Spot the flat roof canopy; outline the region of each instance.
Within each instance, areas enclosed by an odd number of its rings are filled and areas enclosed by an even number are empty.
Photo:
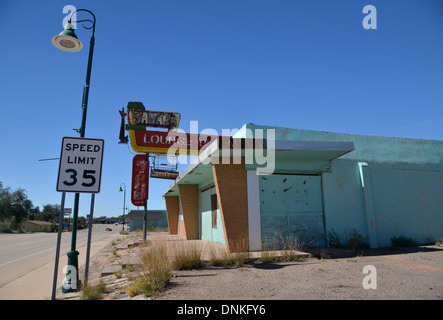
[[[228,158],[232,161],[228,163],[240,163],[240,157],[244,160],[250,151],[259,152],[264,157],[269,156],[269,152],[275,152],[275,162],[277,169],[279,166],[279,162],[288,164],[296,162],[307,164],[311,164],[310,171],[321,171],[325,164],[341,156],[354,150],[354,146],[353,142],[335,141],[295,141],[279,140],[274,143],[268,142],[264,149],[257,149],[245,147],[242,149],[222,149],[216,141],[212,143],[184,170],[163,194],[163,196],[178,196],[178,184],[194,184],[198,185],[212,179],[212,164],[215,160],[224,163],[220,158],[224,159]],[[246,162],[245,167],[248,171],[260,167],[256,164]],[[297,169],[287,171],[296,173]],[[232,158],[237,156],[237,162]],[[233,138],[234,141],[241,138]]]
[[[353,142],[329,141],[275,141],[275,148],[276,158],[295,159],[320,160],[329,161],[333,160],[341,156],[354,150],[354,146]]]

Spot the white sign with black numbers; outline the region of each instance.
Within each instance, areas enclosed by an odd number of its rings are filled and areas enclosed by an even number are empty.
[[[62,192],[89,193],[96,193],[100,192],[100,188],[102,164],[103,157],[104,143],[104,139],[96,139],[69,137],[63,137],[57,184],[57,191]]]

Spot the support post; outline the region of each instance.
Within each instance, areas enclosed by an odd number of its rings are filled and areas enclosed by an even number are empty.
[[[56,290],[57,280],[59,261],[60,246],[61,240],[61,234],[63,226],[64,209],[65,199],[65,192],[62,193],[61,203],[61,207],[59,217],[58,233],[57,240],[56,250],[55,263],[54,270],[53,283],[52,294],[51,299],[54,300],[56,299]]]
[[[88,235],[87,250],[85,267],[85,271],[84,284],[87,285],[88,276],[89,268],[90,248],[91,244],[92,228],[93,215],[94,209],[95,197],[95,193],[91,193],[91,202],[89,219],[88,228]]]
[[[144,203],[144,211],[143,228],[143,240],[144,244],[146,244],[147,228],[147,200],[145,200]]]
[[[146,243],[147,225],[147,198],[144,202],[144,213],[143,230],[143,241],[145,245]],[[149,153],[146,154],[146,159],[148,163],[148,169],[147,167],[148,173],[149,176]],[[149,191],[149,186],[148,188],[148,193]],[[148,194],[147,197],[148,199]]]

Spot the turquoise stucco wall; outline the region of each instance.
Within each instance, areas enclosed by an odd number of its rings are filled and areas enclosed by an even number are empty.
[[[442,170],[443,160],[443,141],[387,137],[368,136],[307,130],[277,127],[249,124],[246,124],[236,133],[235,137],[246,137],[250,138],[254,137],[255,130],[259,129],[263,130],[264,138],[266,138],[268,129],[275,129],[275,140],[282,140],[307,141],[349,141],[354,143],[355,150],[339,158],[342,159],[363,161],[371,161],[389,163],[397,163],[422,164],[440,171]]]
[[[220,211],[221,210],[217,209],[217,228],[212,228],[212,220],[211,199],[211,195],[216,193],[215,187],[206,190],[199,193],[200,217],[199,216],[200,228],[200,239],[223,244],[225,244],[225,240],[224,235],[223,228]]]
[[[158,220],[150,219],[147,220],[147,227],[148,229],[155,228],[167,228],[168,226],[166,211],[162,212],[162,218]],[[130,231],[143,230],[143,219],[131,219],[129,223],[130,229]]]
[[[366,237],[370,237],[372,245],[382,247],[391,245],[390,239],[394,236],[403,236],[412,237],[420,243],[432,242],[436,238],[443,239],[443,141],[367,136],[273,127],[247,124],[237,133],[235,137],[253,137],[254,129],[263,129],[266,137],[266,129],[275,129],[275,140],[323,141],[350,141],[354,143],[355,150],[333,161],[330,169],[322,173],[322,187],[325,217],[326,232],[334,231],[346,239],[355,229]],[[365,187],[362,186],[359,162],[366,162]]]
[[[443,173],[424,168],[419,169],[412,166],[399,168],[391,165],[371,162],[367,162],[370,179],[370,187],[372,195],[373,220],[367,223],[367,217],[358,167],[355,162],[343,160],[335,160],[330,173],[323,173],[323,182],[326,224],[328,230],[333,230],[345,237],[355,229],[365,236],[369,236],[372,227],[375,231],[378,246],[391,246],[390,238],[394,236],[403,236],[412,237],[420,243],[427,243],[443,237]]]
[[[322,173],[322,186],[324,203],[325,217],[325,221],[327,233],[334,232],[340,235],[344,241],[354,229],[367,238],[368,234],[366,216],[360,174],[358,168],[358,162],[350,160],[334,160],[330,172],[326,172]]]
[[[384,164],[373,163],[369,168],[373,198],[375,221],[379,244],[388,245],[391,237],[404,235],[413,237],[421,243],[435,242],[436,238],[443,239],[443,171],[438,172],[427,168],[408,167],[394,168]]]

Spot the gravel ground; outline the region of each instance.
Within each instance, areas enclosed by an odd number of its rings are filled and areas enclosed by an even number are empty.
[[[207,267],[195,270],[173,271],[173,276],[166,290],[154,297],[147,299],[159,301],[166,300],[185,301],[218,300],[250,300],[400,300],[443,300],[443,246],[421,246],[419,247],[396,249],[391,248],[366,250],[361,256],[333,257],[327,256],[336,253],[329,250],[299,261],[267,264],[257,263],[248,264],[240,268]],[[91,259],[90,278],[91,284],[103,280],[106,284],[107,292],[103,298],[105,300],[142,300],[146,299],[143,295],[128,297],[127,292],[137,275],[125,269],[121,278],[112,274],[104,276],[103,269],[108,263],[121,265],[123,261],[138,252],[136,248],[120,249],[123,244],[136,241],[138,237],[127,236],[105,247]],[[156,237],[155,239],[172,245],[180,242],[174,237],[162,234],[151,234],[148,238]],[[58,299],[80,299],[80,292],[69,294],[58,292]],[[205,242],[197,241],[193,243],[186,241],[187,245],[205,247]],[[375,289],[364,289],[363,284],[377,285]],[[365,266],[372,266],[376,269],[363,273]],[[79,271],[83,280],[82,269]],[[369,283],[368,277],[373,278]]]
[[[334,300],[338,299],[365,300],[412,300],[443,300],[443,247],[435,246],[427,246],[417,248],[397,250],[390,249],[384,250],[369,250],[364,255],[355,257],[324,259],[312,257],[298,262],[247,265],[242,268],[220,268],[216,267],[187,271],[175,271],[171,283],[166,291],[152,299],[157,300],[275,300],[296,300],[300,299],[315,300]],[[372,282],[366,279],[365,283],[375,285],[377,289],[364,289],[363,284],[365,277],[371,277],[376,275],[376,281]],[[376,273],[371,270],[363,274],[363,268],[368,265],[374,266]]]

